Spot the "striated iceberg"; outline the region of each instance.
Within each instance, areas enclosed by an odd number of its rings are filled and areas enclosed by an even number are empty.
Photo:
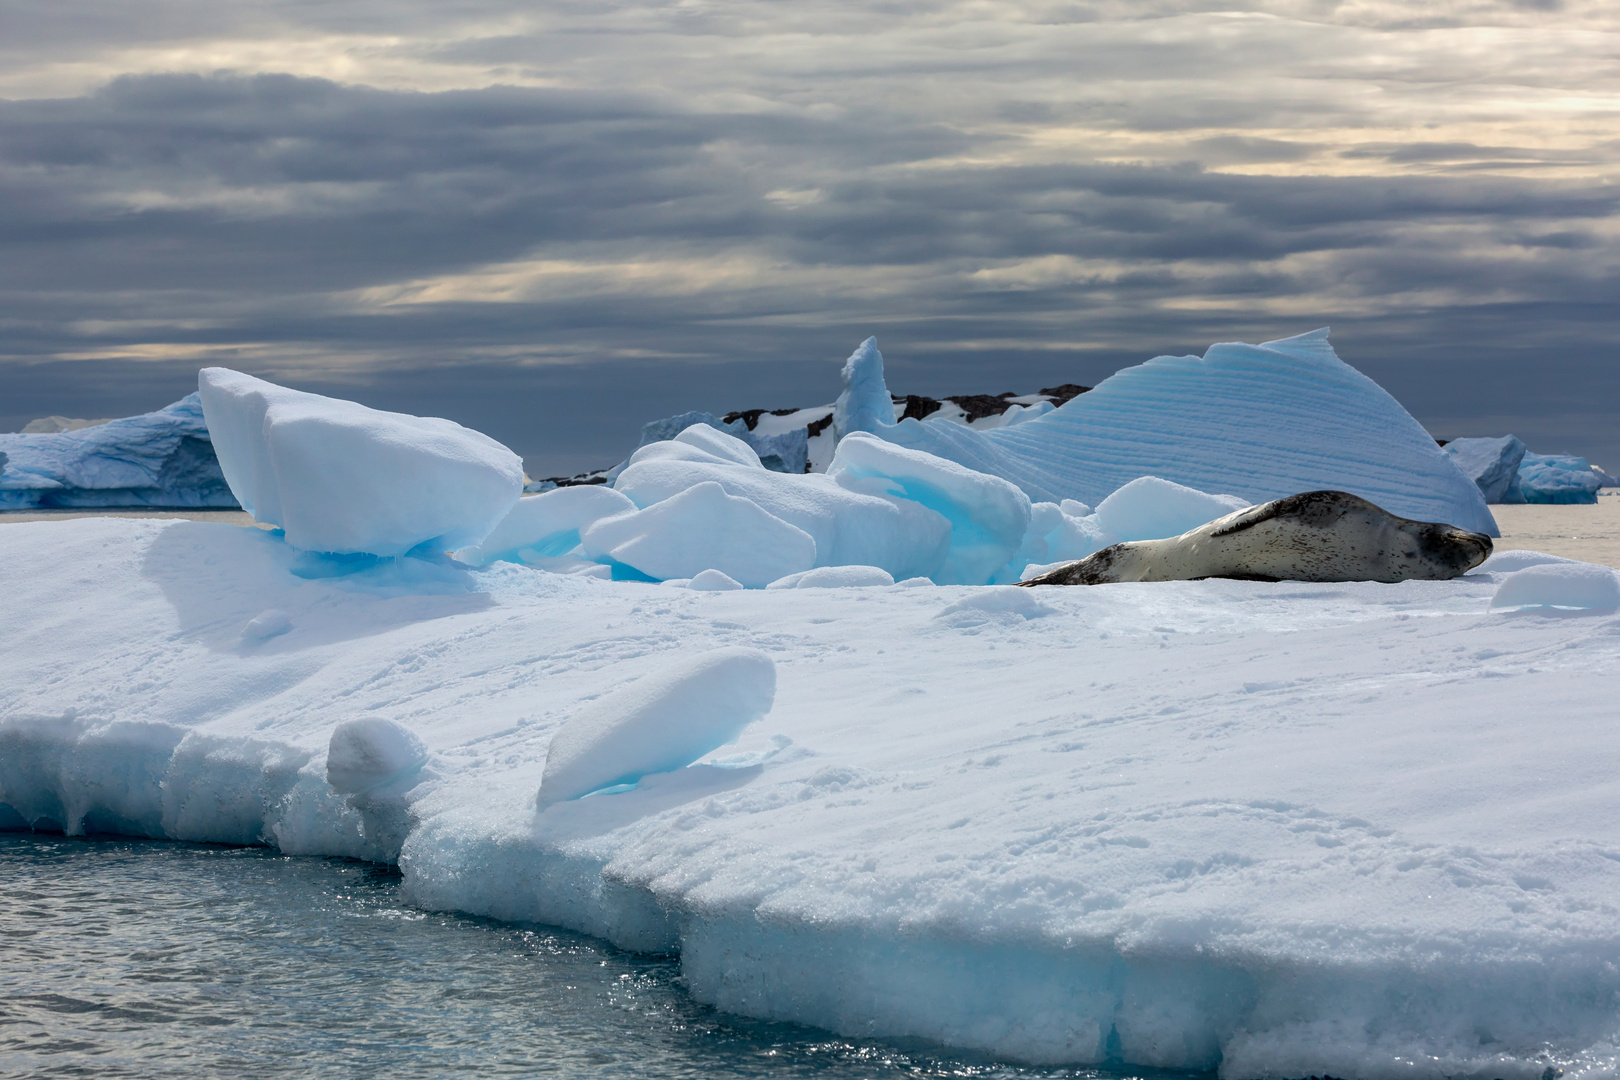
[[[523,490],[522,460],[495,440],[447,420],[379,411],[355,403],[292,390],[224,368],[204,368],[198,373],[201,401],[224,476],[239,501],[258,521],[282,527],[289,544],[309,551],[396,557],[424,544],[441,551],[477,545],[507,516]]]
[[[1253,504],[1311,489],[1338,489],[1357,494],[1402,517],[1448,523],[1494,536],[1500,534],[1479,490],[1392,396],[1336,356],[1323,330],[1260,345],[1214,344],[1204,356],[1160,357],[1120,372],[1056,410],[1026,422],[985,431],[933,420],[884,422],[888,398],[875,339],[868,339],[848,360],[833,423],[839,433],[862,431],[1011,480],[1036,501],[1076,500],[1093,505],[1131,480],[1148,474],[1207,492],[1231,493]]]
[[[195,393],[153,413],[45,433],[0,434],[0,509],[119,507],[236,508],[237,503],[225,481],[213,449],[199,396]]]

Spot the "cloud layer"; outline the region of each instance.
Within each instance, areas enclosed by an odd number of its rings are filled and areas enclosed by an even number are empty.
[[[898,388],[918,392],[999,391],[1098,378],[1155,353],[1199,351],[1215,339],[1269,339],[1331,323],[1341,354],[1383,383],[1440,434],[1487,434],[1507,424],[1539,445],[1620,461],[1616,316],[1620,20],[1595,3],[1499,3],[1407,4],[1280,2],[1233,9],[1210,3],[787,5],[764,3],[445,5],[152,3],[135,23],[117,5],[81,0],[49,6],[0,3],[0,363],[0,428],[49,411],[107,415],[171,401],[201,363],[220,363],[390,407],[452,415],[510,442],[542,473],[604,463],[621,453],[640,421],[682,409],[813,404],[835,394],[836,361],[867,333],[878,333]]]

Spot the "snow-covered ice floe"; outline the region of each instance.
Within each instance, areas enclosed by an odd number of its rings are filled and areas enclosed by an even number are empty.
[[[1408,519],[1442,522],[1495,537],[1500,534],[1480,491],[1392,396],[1337,357],[1322,330],[1260,345],[1225,343],[1211,346],[1204,356],[1159,357],[1121,371],[1061,407],[1025,422],[984,431],[937,420],[888,421],[889,399],[875,338],[867,340],[848,360],[833,425],[840,434],[861,431],[1010,480],[1036,501],[1072,499],[1094,504],[1130,480],[1149,474],[1204,491],[1234,494],[1253,504],[1308,490],[1345,490]]]
[[[308,551],[394,557],[424,544],[439,551],[477,545],[507,516],[523,490],[522,461],[509,449],[485,435],[449,421],[374,410],[357,403],[289,389],[225,368],[204,368],[198,373],[201,403],[224,476],[242,506],[259,522],[282,527],[288,543]]]
[[[237,506],[215,457],[198,394],[192,394],[156,412],[91,425],[43,433],[0,434],[0,509],[125,507],[232,508]]]
[[[1366,1077],[1615,1077],[1620,1003],[1620,742],[1612,734],[1620,692],[1620,616],[1592,601],[1603,588],[1585,565],[1508,551],[1456,581],[1323,585],[1221,581],[1042,589],[888,586],[869,568],[837,588],[687,589],[417,557],[352,562],[348,574],[299,576],[300,553],[271,532],[204,523],[90,518],[0,527],[0,824],[276,846],[288,852],[396,860],[418,905],[568,926],[634,949],[677,952],[690,993],[727,1010],[872,1036],[916,1037],[1020,1060],[1212,1069],[1229,1078],[1323,1075]],[[952,495],[993,533],[1005,510],[993,485]],[[917,469],[891,483],[952,485]],[[807,523],[825,496],[802,497]]]

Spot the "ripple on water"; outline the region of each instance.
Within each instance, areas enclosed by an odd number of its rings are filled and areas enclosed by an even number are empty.
[[[694,1002],[681,990],[678,960],[630,955],[568,932],[416,911],[401,903],[395,870],[355,862],[282,856],[266,850],[0,833],[0,1055],[6,1076],[329,1076],[772,1077],[1102,1077],[1114,1075],[1085,1069],[1031,1069],[722,1015]]]

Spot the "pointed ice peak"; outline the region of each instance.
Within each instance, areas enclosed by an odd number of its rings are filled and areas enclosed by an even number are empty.
[[[874,337],[868,337],[847,359],[842,371],[843,388],[836,402],[833,418],[834,440],[841,440],[845,435],[855,431],[874,432],[894,425],[895,408],[884,378],[883,359]]]

